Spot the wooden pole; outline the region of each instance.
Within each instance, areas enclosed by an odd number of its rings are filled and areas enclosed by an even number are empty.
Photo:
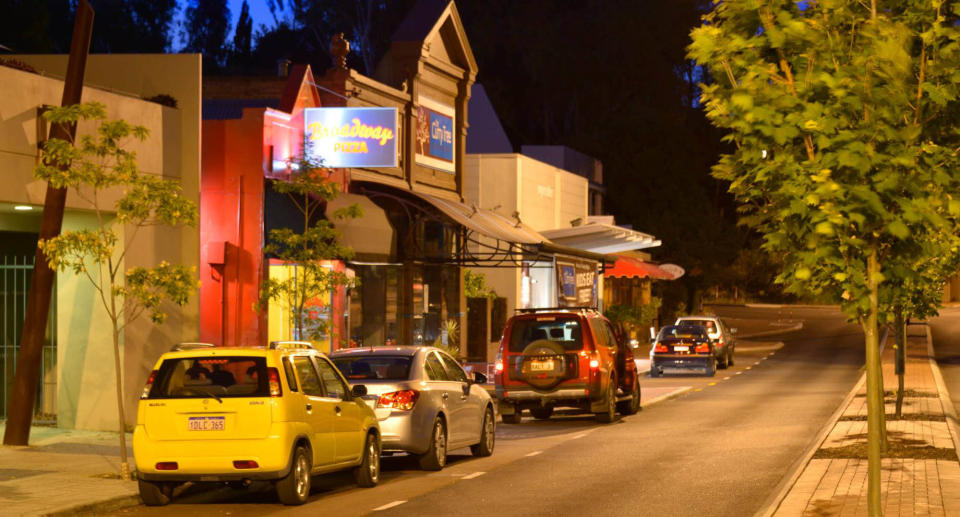
[[[28,297],[24,324],[20,342],[3,443],[7,445],[28,445],[29,437],[42,361],[42,352],[48,319],[55,272],[50,269],[46,257],[38,247],[35,253],[35,262]],[[77,8],[70,52],[61,105],[68,106],[78,104],[81,99],[85,66],[90,44],[94,14],[88,0],[81,0]],[[67,189],[51,187],[48,183],[46,193],[39,239],[50,239],[59,235],[62,224]],[[75,133],[75,124],[53,124],[49,137],[72,141]]]

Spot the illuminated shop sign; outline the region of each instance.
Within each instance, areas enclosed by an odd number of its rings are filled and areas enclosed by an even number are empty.
[[[420,97],[417,115],[416,148],[415,160],[418,164],[451,173],[455,172],[455,144],[456,140],[455,131],[455,110],[451,107],[424,97]]]
[[[308,153],[312,159],[322,161],[324,166],[333,168],[348,167],[397,167],[397,108],[377,108],[308,108],[304,110],[304,128],[308,146]]]

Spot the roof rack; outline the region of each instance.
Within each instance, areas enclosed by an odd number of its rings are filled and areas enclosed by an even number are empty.
[[[217,346],[215,344],[203,342],[183,342],[173,346],[170,351],[179,351],[199,349],[206,348],[214,348]]]
[[[518,313],[530,313],[545,312],[568,311],[568,312],[575,311],[584,311],[599,312],[599,308],[588,306],[583,306],[581,307],[549,307],[527,308],[518,308],[514,310]]]
[[[279,340],[280,341],[271,341],[269,347],[271,349],[316,349],[311,343],[307,341]]]

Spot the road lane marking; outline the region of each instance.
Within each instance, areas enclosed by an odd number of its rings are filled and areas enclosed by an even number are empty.
[[[714,386],[718,383],[716,382],[711,382],[707,385],[710,386]]]
[[[732,377],[729,376],[727,376],[722,379],[724,380],[728,380]]]
[[[466,480],[473,479],[482,475],[486,473],[482,471],[478,471],[467,475],[461,478],[462,480]]]
[[[765,356],[761,358],[760,361],[763,361],[767,359],[767,356]]]
[[[381,511],[389,509],[406,503],[406,500],[397,500],[382,506],[373,509],[372,511]]]
[[[692,391],[696,392],[699,392],[703,390],[703,388],[697,388]]]
[[[525,455],[526,457],[530,457],[538,455],[542,453],[544,451],[535,451]]]
[[[748,370],[752,369],[752,366],[748,366],[744,369]]]
[[[739,371],[734,374],[736,375],[740,375],[744,372],[743,371]]]

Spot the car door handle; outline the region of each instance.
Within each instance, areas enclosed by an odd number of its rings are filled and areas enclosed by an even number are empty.
[[[306,405],[306,409],[307,411],[311,411],[312,409],[312,404],[308,403]]]

